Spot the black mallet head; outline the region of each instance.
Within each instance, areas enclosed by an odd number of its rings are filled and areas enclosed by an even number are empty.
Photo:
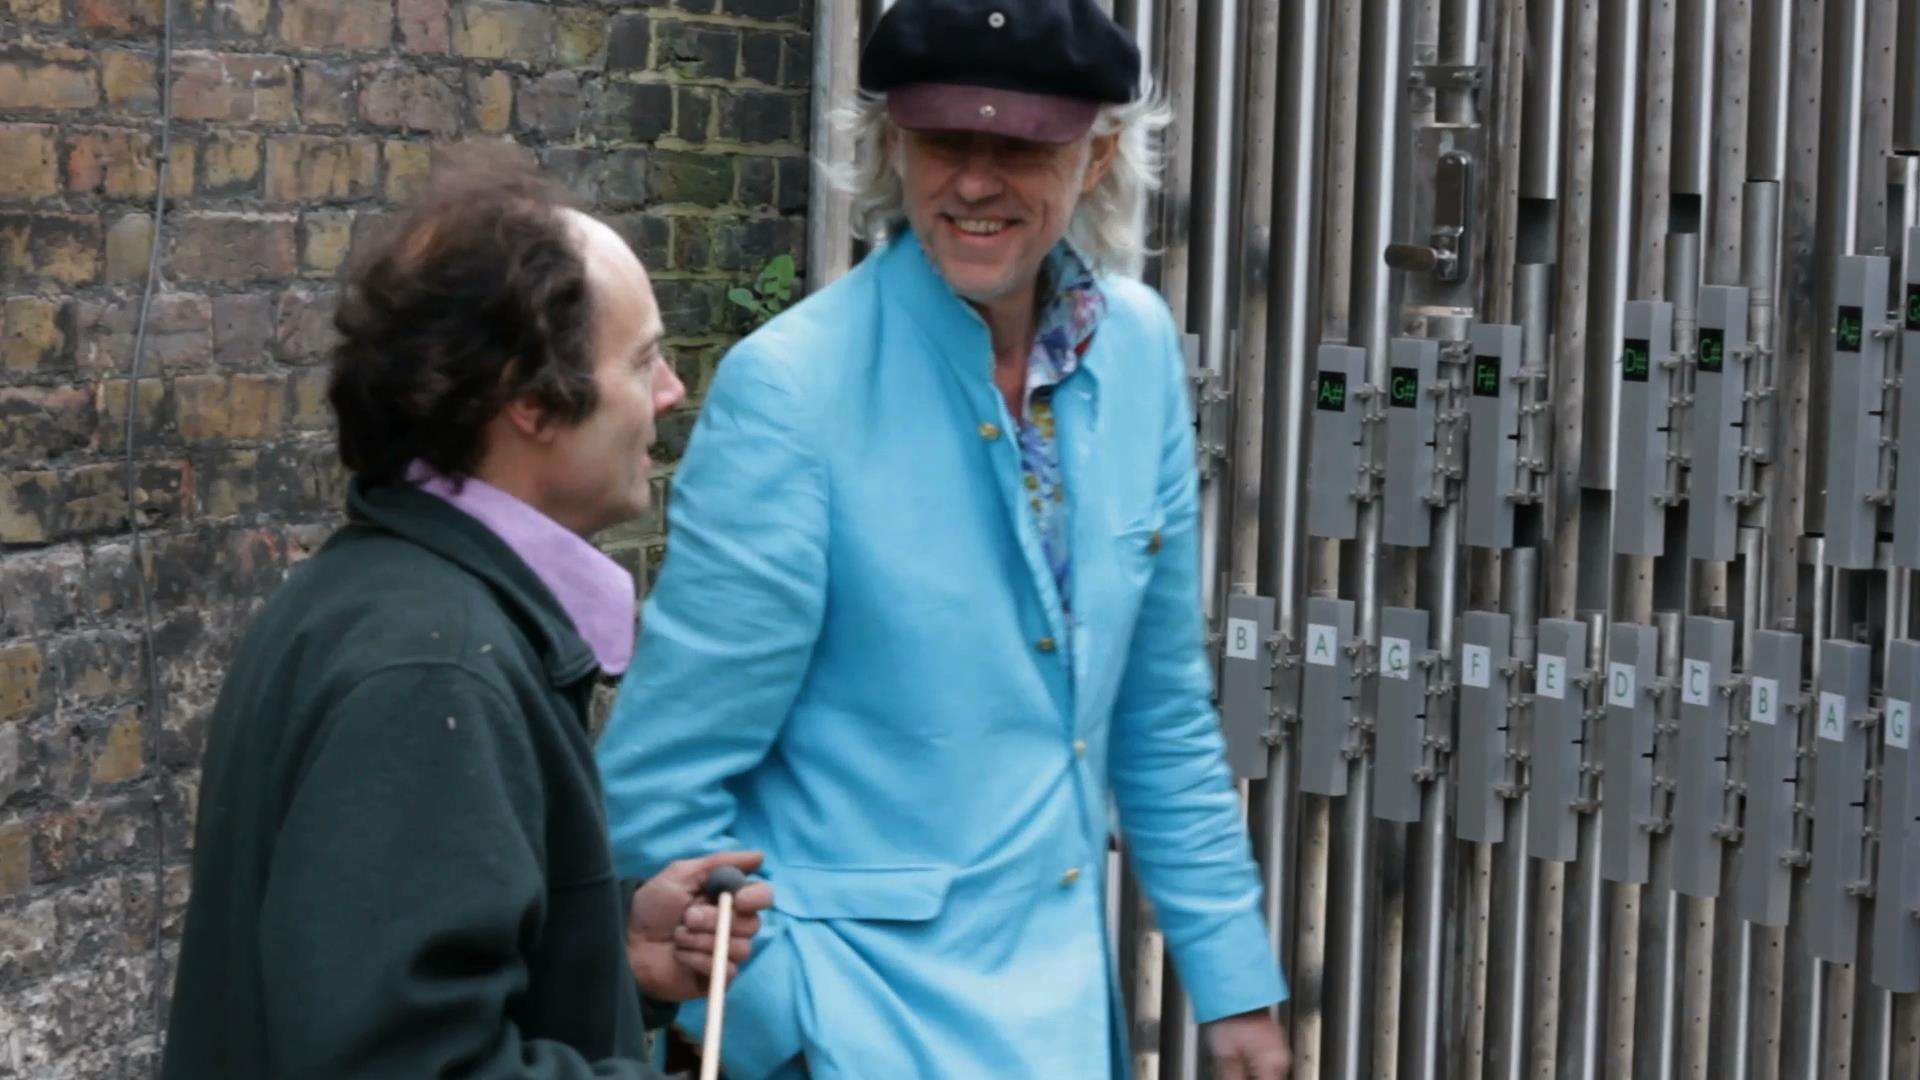
[[[716,899],[722,894],[737,893],[750,883],[744,873],[735,866],[726,865],[717,868],[710,873],[703,890],[704,894],[711,899]]]

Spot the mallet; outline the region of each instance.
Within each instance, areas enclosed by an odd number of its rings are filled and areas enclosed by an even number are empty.
[[[737,867],[721,865],[708,876],[704,891],[707,896],[717,901],[718,915],[702,1053],[701,1080],[717,1080],[720,1063],[729,953],[735,893],[748,886],[748,879]]]

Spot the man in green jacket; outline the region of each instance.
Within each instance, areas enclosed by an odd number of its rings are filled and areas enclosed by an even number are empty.
[[[655,1077],[641,1059],[644,999],[680,1001],[703,991],[716,919],[698,896],[709,871],[722,864],[755,870],[758,854],[738,852],[673,864],[645,885],[615,880],[587,719],[595,682],[624,669],[634,644],[634,583],[584,538],[646,509],[655,415],[685,394],[661,348],[661,319],[645,271],[616,232],[566,204],[536,177],[484,160],[438,177],[431,196],[358,263],[342,297],[330,394],[351,486],[348,523],[268,603],[237,652],[211,726],[200,797],[193,880],[163,1073],[182,1080],[253,1077]],[[741,892],[728,955],[741,963],[772,892],[762,883]]]

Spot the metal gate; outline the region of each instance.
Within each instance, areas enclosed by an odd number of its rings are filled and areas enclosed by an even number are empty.
[[[1920,388],[1901,385],[1920,358],[1920,0],[1118,0],[1175,111],[1166,189],[1154,208],[1161,251],[1148,270],[1190,332],[1222,714],[1268,890],[1269,920],[1295,994],[1288,1011],[1301,1076],[1920,1077],[1920,758],[1909,729],[1920,688]],[[1140,897],[1123,874],[1119,918],[1139,1077],[1200,1076],[1202,1049]],[[844,155],[823,114],[852,91],[861,4],[817,3],[816,154]],[[810,280],[831,280],[851,257],[844,205],[815,183]]]

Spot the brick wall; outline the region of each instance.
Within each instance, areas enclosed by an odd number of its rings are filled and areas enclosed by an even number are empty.
[[[136,569],[127,536],[122,444],[137,307],[153,230],[162,0],[0,0],[0,1077],[139,1076],[157,1053],[155,988],[170,983],[170,937],[178,932],[204,724],[240,628],[278,581],[333,527],[342,492],[322,389],[335,275],[357,238],[425,179],[436,147],[462,139],[512,139],[621,225],[653,272],[677,357],[696,395],[741,324],[723,293],[804,235],[809,0],[701,0],[547,3],[481,0],[177,0],[173,142],[163,284],[149,322],[145,374],[137,384],[137,511],[147,531],[146,560]],[[160,699],[156,725],[145,712],[138,573],[152,586]],[[604,539],[610,550],[639,570],[658,558],[657,518]],[[691,423],[691,409],[666,424],[661,487]]]

